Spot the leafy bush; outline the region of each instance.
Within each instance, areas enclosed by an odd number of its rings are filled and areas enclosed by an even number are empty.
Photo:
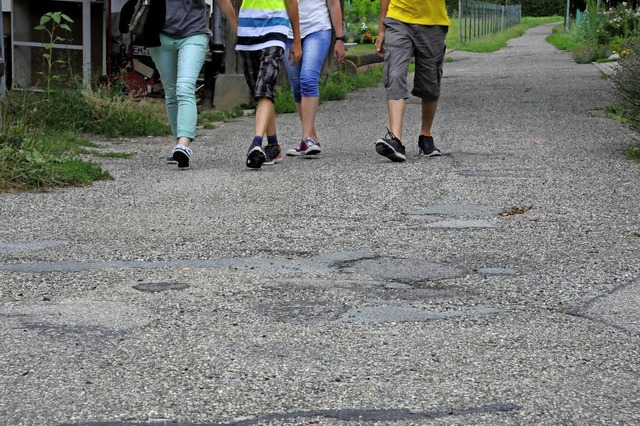
[[[623,38],[624,39],[632,37],[640,33],[640,8],[635,10],[627,8],[627,4],[625,2],[603,13],[604,23],[603,22],[602,30],[607,33],[610,38],[615,37]]]
[[[608,47],[599,45],[589,45],[585,46],[581,46],[575,49],[572,53],[573,60],[577,63],[584,64],[598,61],[599,59],[604,58],[610,56],[611,52]]]
[[[379,23],[380,11],[380,2],[373,0],[352,0],[349,3],[345,2],[344,7],[345,24],[346,28],[346,34],[348,41],[359,43],[371,43],[373,38],[377,36]],[[365,39],[365,34],[369,35]]]
[[[629,53],[620,59],[618,70],[611,77],[622,106],[622,111],[617,111],[622,114],[631,125],[640,131],[640,41],[637,41],[628,47]]]

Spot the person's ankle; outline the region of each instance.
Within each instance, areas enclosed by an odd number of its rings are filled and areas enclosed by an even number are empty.
[[[252,146],[262,146],[263,138],[264,137],[259,136],[255,136],[252,142]]]

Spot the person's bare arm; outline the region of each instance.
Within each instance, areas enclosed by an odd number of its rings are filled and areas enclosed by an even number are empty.
[[[231,0],[216,0],[216,3],[225,17],[227,21],[231,27],[231,35],[235,45],[236,36],[237,38],[238,22],[237,16],[233,5],[231,4]]]
[[[378,32],[378,36],[376,40],[375,47],[376,45],[376,51],[379,56],[384,56],[384,41],[385,31],[383,22],[386,17],[390,1],[391,0],[381,0],[380,9],[380,16]]]
[[[343,29],[342,12],[339,0],[327,0],[327,3],[332,24],[336,37],[344,37]],[[334,47],[334,59],[335,63],[340,64],[344,60],[345,54],[344,42],[336,39]]]
[[[286,0],[286,7],[289,18],[293,32],[293,42],[290,49],[290,55],[289,59],[291,64],[296,64],[301,60],[302,56],[302,51],[300,31],[299,20],[298,4],[297,0]]]

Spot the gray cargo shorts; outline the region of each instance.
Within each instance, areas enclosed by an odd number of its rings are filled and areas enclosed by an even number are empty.
[[[438,100],[440,93],[440,86],[442,75],[442,67],[446,49],[445,40],[448,30],[448,26],[432,26],[406,23],[390,18],[385,18],[384,23],[385,28],[384,85],[387,90],[387,99],[393,100],[410,98],[407,83],[408,67],[412,57],[415,56],[415,65],[414,86],[411,94],[426,100]]]

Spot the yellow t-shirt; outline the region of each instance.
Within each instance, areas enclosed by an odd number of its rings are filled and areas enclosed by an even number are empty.
[[[446,9],[445,0],[391,0],[389,6],[388,11],[386,16],[409,24],[436,25],[450,26],[450,21]]]

